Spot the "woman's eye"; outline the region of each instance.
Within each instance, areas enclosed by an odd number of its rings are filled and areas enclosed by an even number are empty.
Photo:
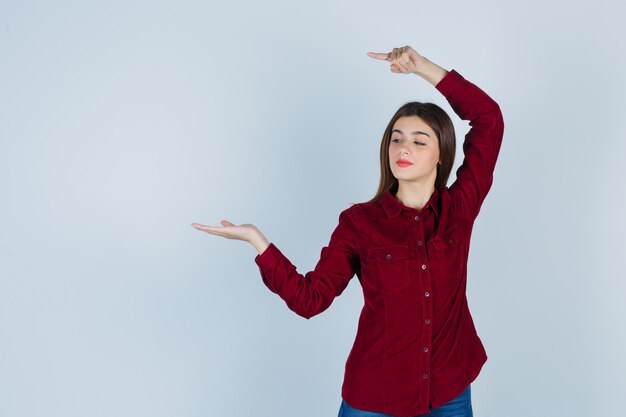
[[[402,140],[398,138],[393,138],[395,139],[391,139],[391,142],[398,142]],[[418,141],[413,142],[419,145],[424,145],[426,144]]]

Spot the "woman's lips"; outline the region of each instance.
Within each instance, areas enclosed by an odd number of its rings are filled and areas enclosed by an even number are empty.
[[[413,164],[407,161],[397,161],[396,164],[401,167],[406,167],[411,165]]]

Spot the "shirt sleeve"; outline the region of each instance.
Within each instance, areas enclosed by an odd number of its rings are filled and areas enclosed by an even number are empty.
[[[255,256],[255,261],[259,268],[264,284],[273,292],[279,295],[286,303],[289,308],[297,314],[308,319],[326,310],[337,296],[341,294],[359,268],[359,258],[355,246],[356,227],[350,214],[347,209],[340,213],[338,223],[330,238],[328,245],[322,248],[320,258],[313,271],[308,272],[303,276],[282,252],[272,243],[259,255]]]
[[[448,188],[453,203],[462,209],[469,218],[475,219],[478,215],[482,204],[491,187],[493,180],[493,174],[501,145],[504,131],[504,124],[502,114],[498,104],[477,86],[466,80],[456,70],[451,70],[435,87],[443,94],[457,115],[464,120],[468,120],[471,127],[470,131],[466,134],[463,146],[464,160],[456,172],[456,181]]]

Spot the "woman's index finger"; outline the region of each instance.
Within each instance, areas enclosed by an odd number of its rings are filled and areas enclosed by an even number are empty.
[[[389,60],[387,59],[391,56],[390,55],[389,53],[380,53],[368,52],[367,55],[375,59],[384,60]]]

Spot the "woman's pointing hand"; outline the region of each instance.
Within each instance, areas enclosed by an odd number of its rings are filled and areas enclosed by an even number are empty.
[[[409,46],[405,46],[401,48],[395,48],[389,53],[381,53],[367,52],[368,56],[375,59],[384,60],[391,63],[390,70],[395,73],[412,73],[420,76],[435,86],[449,73],[446,69],[432,62],[419,54]]]
[[[411,73],[418,74],[426,65],[428,61],[427,59],[417,53],[414,49],[409,46],[405,46],[401,48],[395,48],[389,53],[380,53],[368,52],[367,55],[375,59],[389,61],[391,64],[390,68],[393,73]]]

